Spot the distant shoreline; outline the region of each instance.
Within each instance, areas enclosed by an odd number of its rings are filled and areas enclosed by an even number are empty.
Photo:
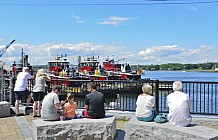
[[[217,70],[185,70],[183,71],[190,72],[218,72]]]
[[[152,70],[155,71],[175,71],[188,72],[211,72],[216,73],[217,72],[218,74],[218,71],[216,70]],[[150,70],[143,70],[146,71],[152,71]]]

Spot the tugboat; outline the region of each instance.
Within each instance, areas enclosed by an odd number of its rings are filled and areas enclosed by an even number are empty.
[[[141,78],[141,74],[138,74],[132,70],[129,64],[119,64],[114,61],[114,59],[111,60],[107,59],[103,62],[103,66],[99,65],[100,63],[97,59],[100,57],[95,58],[94,56],[89,58],[88,58],[83,61],[81,61],[81,57],[79,57],[79,63],[78,65],[80,74],[90,77],[90,79],[99,80],[140,80]]]
[[[64,59],[63,56],[57,56],[55,60],[51,61],[48,62],[48,64],[49,72],[60,78],[64,78],[84,80],[140,80],[141,78],[141,74],[137,74],[136,72],[132,70],[129,64],[119,64],[114,61],[114,59],[111,60],[107,59],[103,62],[103,66],[101,66],[99,60],[98,62],[99,57],[89,57],[83,60],[82,62],[81,57],[80,55],[78,58],[78,63],[77,68],[71,69],[73,68],[69,68],[70,64],[65,55]]]
[[[48,61],[48,68],[49,72],[55,75],[56,76],[62,75],[60,76],[64,77],[62,76],[67,76],[68,73],[69,75],[69,64],[70,64],[68,60],[66,59],[68,58],[61,59],[64,57],[62,56],[58,56],[54,59],[56,60]]]
[[[64,85],[68,87],[75,87],[75,81],[73,83],[73,80],[90,80],[88,79],[90,78],[84,75],[78,75],[77,71],[76,73],[76,68],[74,68],[70,67],[70,63],[67,58],[67,55],[63,56],[63,55],[55,57],[55,60],[48,61],[48,73],[51,77],[53,79],[51,83],[55,85],[57,84],[60,85]],[[76,83],[76,87],[78,86]]]
[[[22,48],[21,55],[21,59],[17,62],[14,61],[12,65],[12,76],[15,77],[16,77],[19,72],[21,72],[23,67],[28,67],[32,76],[34,74],[34,72],[31,65],[29,64],[28,59],[28,55],[25,54]]]
[[[101,66],[99,60],[98,62],[99,57],[91,57],[87,58],[82,61],[80,55],[78,58],[78,64],[76,68],[71,68],[70,63],[66,57],[61,56],[57,56],[54,60],[48,62],[48,74],[49,72],[52,79],[52,80],[51,84],[56,85],[62,85],[64,91],[62,89],[63,98],[65,98],[65,94],[68,92],[72,92],[75,96],[79,97],[83,97],[87,94],[86,83],[92,80],[96,81],[100,81],[98,86],[98,90],[106,94],[106,97],[116,97],[117,93],[121,90],[125,91],[126,90],[135,90],[136,86],[134,83],[128,83],[128,80],[140,80],[141,76],[141,75],[133,73],[129,65],[117,64],[116,65],[114,60],[107,60],[103,62],[103,66]],[[127,83],[121,84],[116,84],[121,80],[122,80]]]
[[[125,63],[127,64],[120,64],[115,62],[113,58],[112,60],[106,59],[103,63],[103,68],[105,69],[106,73],[111,73],[113,75],[119,76],[119,79],[124,80],[140,80],[141,78],[141,74],[137,74],[137,72],[132,70],[129,64]]]
[[[107,76],[103,73],[103,68],[102,70],[101,65],[99,65],[100,62],[98,60],[99,57],[97,57],[97,58],[93,56],[94,57],[90,57],[83,60],[85,61],[81,61],[81,56],[79,56],[78,61],[78,67],[79,75],[81,75],[89,77],[90,80],[109,80]]]

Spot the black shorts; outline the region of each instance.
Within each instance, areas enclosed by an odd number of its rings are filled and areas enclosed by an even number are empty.
[[[27,89],[23,91],[15,91],[15,99],[18,100],[27,99],[30,94],[30,93]]]
[[[32,96],[34,101],[42,101],[43,98],[45,93],[43,92],[33,92],[33,95]]]

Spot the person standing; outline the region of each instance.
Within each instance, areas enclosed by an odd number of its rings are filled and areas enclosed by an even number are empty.
[[[35,83],[35,84],[33,88],[33,96],[32,94],[34,102],[33,107],[33,117],[41,117],[41,103],[43,98],[45,94],[45,91],[46,81],[51,81],[51,78],[49,76],[45,75],[44,70],[45,69],[39,69],[36,74]],[[36,113],[36,109],[37,107],[38,111]]]
[[[105,98],[103,93],[96,91],[97,86],[96,85],[94,82],[91,82],[87,84],[87,88],[90,93],[85,96],[85,109],[82,113],[84,117],[89,118],[95,119],[100,118],[104,118],[105,116],[105,108],[104,110],[105,104]]]
[[[66,104],[65,103],[65,101],[61,101],[60,103],[58,95],[60,94],[61,87],[59,86],[55,86],[52,88],[52,92],[48,93],[44,98],[42,102],[42,110],[41,115],[42,119],[46,121],[46,120],[51,121],[59,120],[60,118],[60,112],[59,114],[58,109],[62,109],[62,105]]]
[[[188,126],[191,122],[190,108],[190,104],[189,95],[186,94],[181,91],[182,89],[182,82],[180,81],[175,81],[173,84],[173,90],[175,91],[167,96],[167,101],[169,109],[168,119],[170,124],[180,127],[183,126]]]
[[[152,93],[152,86],[148,84],[144,84],[142,87],[142,89],[143,93],[138,96],[136,103],[136,113],[135,113],[138,120],[141,121],[150,122],[148,121],[153,121],[156,114],[155,109],[154,111],[155,100],[153,96],[151,95]]]
[[[20,114],[19,108],[19,104],[20,100],[24,99],[23,98],[27,99],[27,101],[26,106],[28,107],[31,100],[31,96],[30,93],[27,88],[28,80],[30,79],[34,79],[34,77],[29,74],[29,68],[27,67],[23,67],[22,72],[19,72],[17,76],[17,80],[16,80],[14,89],[15,95],[16,102],[15,100],[16,117],[17,116],[22,116],[25,114],[21,113]]]

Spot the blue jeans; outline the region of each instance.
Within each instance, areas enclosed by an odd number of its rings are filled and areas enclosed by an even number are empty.
[[[143,121],[148,122],[153,121],[156,115],[156,112],[153,108],[152,110],[152,114],[148,117],[138,117],[136,118],[140,121]]]

